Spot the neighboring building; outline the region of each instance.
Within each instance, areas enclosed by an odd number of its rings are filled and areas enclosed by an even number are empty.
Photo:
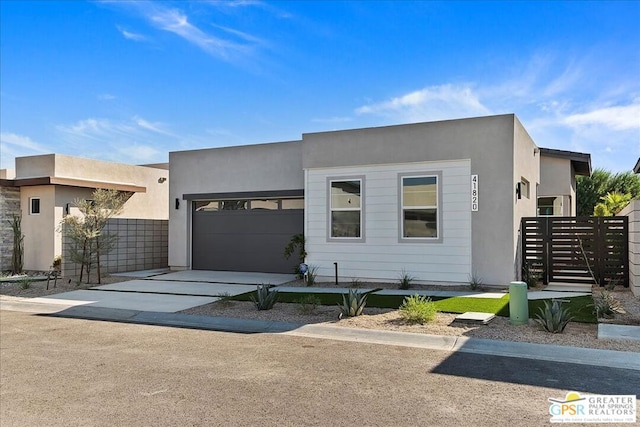
[[[635,174],[639,174],[640,172],[640,158],[639,158],[635,165],[633,170]]]
[[[538,190],[538,216],[573,216],[577,215],[576,200],[576,175],[591,176],[590,154],[544,148],[540,148],[540,174],[541,180]]]
[[[173,269],[202,269],[277,272],[291,272],[299,260],[282,258],[284,247],[295,233],[305,233],[308,264],[316,266],[319,278],[333,278],[336,265],[341,279],[396,281],[403,269],[419,282],[466,283],[472,274],[489,284],[505,284],[519,276],[519,230],[521,217],[536,216],[540,186],[545,197],[563,197],[562,208],[575,213],[575,174],[590,171],[590,155],[539,149],[514,114],[383,127],[304,134],[299,141],[176,152],[170,153],[169,265]]]
[[[168,220],[168,180],[169,173],[167,164],[136,166],[54,154],[15,158],[15,173],[4,170],[0,176],[0,184],[3,219],[21,213],[24,238],[24,270],[45,271],[49,269],[55,257],[63,254],[63,236],[58,229],[64,215],[78,213],[73,201],[77,199],[91,199],[94,189],[115,189],[132,193],[122,212],[117,218],[143,220]],[[0,226],[3,242],[1,258],[3,270],[10,268],[10,261],[13,239],[7,224],[4,220]],[[133,235],[142,231],[132,228]],[[134,239],[132,250],[136,250]],[[124,228],[121,234],[127,234]]]

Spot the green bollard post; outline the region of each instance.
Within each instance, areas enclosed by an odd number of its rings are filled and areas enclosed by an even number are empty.
[[[528,324],[529,316],[528,304],[527,287],[526,283],[522,282],[511,282],[509,286],[509,301],[510,323],[513,325],[523,325]]]

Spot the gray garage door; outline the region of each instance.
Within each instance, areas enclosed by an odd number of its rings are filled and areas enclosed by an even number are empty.
[[[283,255],[284,249],[293,235],[303,232],[304,211],[302,199],[285,200],[271,199],[269,200],[214,200],[194,202],[193,220],[192,225],[193,235],[192,268],[202,270],[216,270],[283,273],[292,273],[299,260],[294,255],[287,261]]]

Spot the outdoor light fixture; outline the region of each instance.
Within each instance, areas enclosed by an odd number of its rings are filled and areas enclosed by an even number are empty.
[[[516,185],[516,197],[517,199],[521,199],[522,198],[521,189],[521,182],[517,182]]]
[[[179,210],[180,202],[179,198],[176,198],[175,201],[175,207],[176,211],[178,208]]]
[[[158,183],[162,184],[163,183],[168,179],[165,177],[161,177],[158,179]]]

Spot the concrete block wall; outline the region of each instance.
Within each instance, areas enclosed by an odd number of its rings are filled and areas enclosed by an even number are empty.
[[[629,219],[629,283],[631,291],[637,296],[640,297],[640,200],[634,200],[624,209],[617,215],[622,216],[627,216]]]
[[[0,271],[10,270],[13,253],[13,231],[8,221],[11,220],[14,214],[20,215],[20,191],[19,187],[0,186]]]
[[[116,247],[100,261],[103,273],[115,273],[168,267],[168,220],[128,219],[111,219],[105,228],[105,232],[113,233],[119,236]],[[80,271],[79,265],[69,262],[68,252],[70,243],[67,238],[63,236],[63,276],[78,275]]]

